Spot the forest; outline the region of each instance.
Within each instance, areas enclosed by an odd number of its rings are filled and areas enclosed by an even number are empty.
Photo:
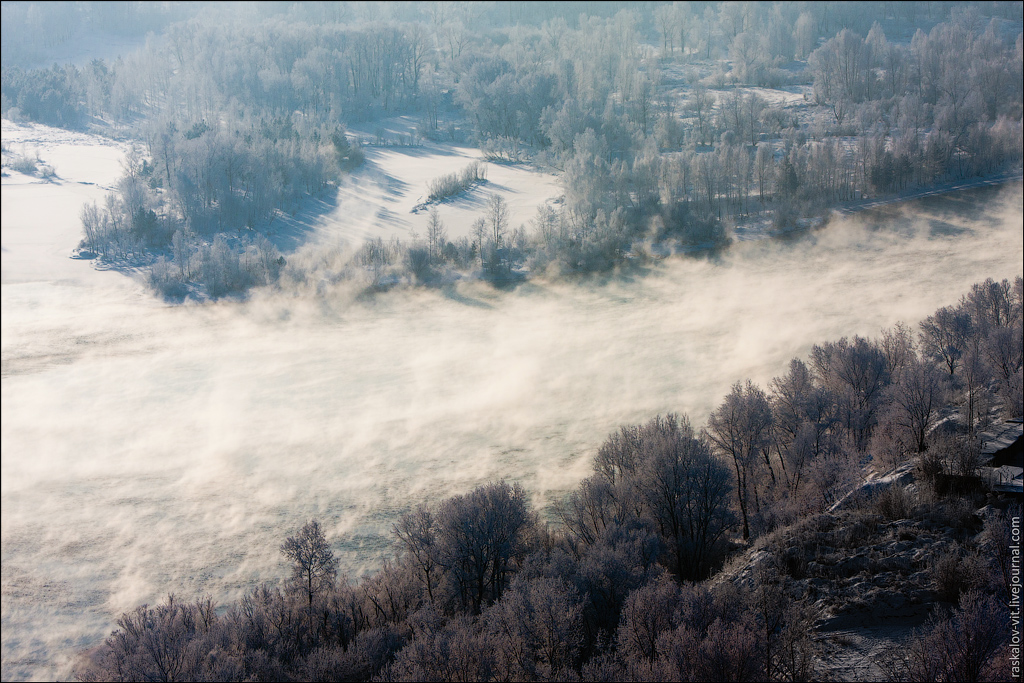
[[[700,429],[684,415],[663,415],[609,434],[593,458],[593,471],[543,519],[520,484],[495,482],[403,514],[392,527],[394,553],[378,572],[356,581],[338,576],[338,562],[318,521],[312,519],[279,546],[291,577],[280,584],[263,583],[228,606],[176,598],[125,613],[106,642],[84,656],[76,674],[83,680],[569,680],[666,681],[817,680],[831,677],[818,624],[827,608],[850,609],[838,599],[842,583],[859,572],[858,551],[873,544],[915,552],[913,563],[874,559],[898,592],[918,590],[923,604],[937,609],[900,649],[875,663],[894,680],[1010,680],[1008,603],[1013,591],[1008,540],[1011,515],[1021,516],[1019,500],[987,492],[978,476],[980,431],[999,418],[1021,418],[1024,278],[987,280],[912,328],[900,322],[873,340],[857,336],[815,345],[808,359],[797,358],[764,389],[748,380],[737,382]],[[916,486],[857,487],[870,467],[883,472],[910,465]]]
[[[243,13],[229,3],[198,6],[128,4],[137,21],[121,19],[102,30],[149,32],[143,47],[113,62],[97,59],[83,67],[26,68],[17,63],[22,36],[4,40],[2,115],[51,125],[113,131],[140,141],[108,202],[83,210],[83,250],[112,262],[149,264],[154,290],[172,299],[201,294],[215,297],[278,281],[286,260],[262,236],[271,223],[309,197],[330,195],[344,174],[360,167],[364,138],[347,134],[347,127],[403,114],[418,117],[415,139],[471,143],[493,162],[536,165],[559,172],[565,193],[560,205],[541,207],[529,225],[509,225],[492,209],[472,235],[448,240],[439,216],[432,246],[422,238],[352,249],[352,275],[379,284],[450,282],[451,271],[501,282],[536,274],[572,275],[613,270],[668,253],[721,248],[739,225],[767,223],[771,234],[806,228],[836,207],[1019,169],[1022,152],[1022,23],[1019,3],[435,3],[267,4]],[[108,24],[104,10],[71,3],[64,12],[13,3],[4,6],[4,26],[60,26],[47,41],[70,41]]]

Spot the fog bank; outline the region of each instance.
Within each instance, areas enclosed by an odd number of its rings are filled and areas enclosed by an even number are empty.
[[[6,279],[3,287],[2,402],[3,678],[68,676],[72,652],[102,639],[121,611],[175,592],[186,599],[209,593],[218,601],[235,598],[255,583],[285,575],[277,546],[309,517],[319,517],[350,577],[372,569],[391,551],[388,528],[396,516],[418,502],[467,491],[480,482],[502,478],[522,482],[539,506],[550,502],[587,474],[594,451],[611,429],[669,411],[684,412],[699,426],[736,380],[749,377],[763,385],[815,343],[853,334],[872,335],[900,320],[915,323],[939,306],[953,303],[974,281],[1020,275],[1024,248],[1020,184],[1003,191],[983,190],[921,201],[835,222],[822,231],[790,241],[744,242],[715,259],[670,259],[640,275],[590,283],[530,283],[505,293],[473,282],[445,291],[399,291],[357,300],[341,285],[318,292],[257,292],[250,301],[167,307],[136,287],[113,283],[113,272],[89,281]]]

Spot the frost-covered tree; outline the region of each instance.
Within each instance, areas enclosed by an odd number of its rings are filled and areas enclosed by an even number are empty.
[[[443,568],[451,598],[464,610],[478,615],[483,607],[501,597],[518,565],[531,548],[537,524],[536,516],[528,506],[525,492],[521,486],[500,482],[479,487],[468,494],[450,498],[436,512],[436,530],[437,556]]]
[[[951,307],[947,306],[940,309],[920,323],[922,352],[928,357],[945,368],[950,376],[954,375],[967,348],[969,339],[973,332],[973,324],[970,314],[962,307]]]
[[[292,585],[306,597],[310,610],[315,599],[333,588],[337,575],[338,563],[318,521],[314,519],[306,523],[295,536],[289,536],[280,548],[281,552],[292,564]]]
[[[435,262],[439,261],[443,252],[444,246],[447,241],[447,231],[445,226],[439,215],[438,211],[436,207],[431,207],[429,214],[427,229],[427,240],[429,257],[431,262]]]
[[[770,455],[772,416],[771,407],[766,394],[749,380],[744,384],[736,382],[725,401],[708,417],[707,436],[720,454],[732,463],[735,475],[737,501],[741,512],[744,539],[749,538],[751,533],[750,516],[760,510],[759,489],[765,485],[759,482],[762,473],[766,470],[773,482],[776,478]]]

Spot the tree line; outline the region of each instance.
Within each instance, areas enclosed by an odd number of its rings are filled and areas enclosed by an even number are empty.
[[[75,128],[94,118],[129,126],[145,144],[153,173],[147,183],[164,192],[139,222],[128,212],[129,234],[157,230],[166,245],[178,228],[212,247],[212,234],[257,228],[302,196],[329,188],[337,166],[358,164],[359,152],[337,150],[345,124],[406,112],[422,117],[418,138],[472,139],[490,158],[517,161],[529,158],[561,170],[566,199],[554,214],[537,215],[528,263],[535,269],[572,273],[602,271],[624,264],[652,241],[667,249],[715,248],[727,242],[730,224],[768,218],[780,231],[840,203],[1018,168],[1022,153],[1022,34],[1014,3],[809,4],[775,3],[663,4],[641,9],[621,3],[513,3],[503,6],[486,3],[263,7],[239,16],[230,6],[204,7],[177,21],[173,11],[154,10],[167,29],[121,60],[28,71],[4,61],[3,114]],[[805,101],[771,102],[759,87],[809,86]],[[152,247],[144,234],[133,243],[122,232],[114,241],[121,258]],[[14,23],[70,21],[5,7]],[[472,239],[461,261],[472,263],[488,245]],[[103,8],[75,7],[79,19]],[[515,260],[497,245],[503,265]],[[416,263],[423,252],[405,245]],[[178,287],[163,277],[159,289]]]
[[[744,581],[710,581],[729,556],[784,527],[809,534],[799,542],[821,545],[812,532],[836,517],[824,514],[861,481],[866,460],[883,469],[919,457],[924,476],[934,462],[948,473],[978,454],[972,434],[996,414],[1022,416],[1022,277],[1011,282],[990,280],[974,285],[955,307],[943,307],[913,330],[899,323],[877,339],[847,338],[814,346],[808,360],[795,359],[766,391],[749,381],[737,383],[699,430],[683,415],[658,416],[641,425],[626,425],[609,435],[594,456],[591,473],[554,508],[550,522],[544,522],[520,485],[498,482],[404,513],[392,526],[396,554],[375,574],[356,582],[338,580],[338,562],[320,522],[310,521],[279,547],[292,573],[282,585],[262,584],[223,610],[207,599],[140,607],[123,615],[111,637],[84,657],[76,674],[84,680],[152,680],[812,680],[821,673],[813,595],[795,593],[785,557],[757,564]],[[960,568],[939,598],[961,605],[949,618],[934,620],[893,663],[908,680],[934,680],[944,674],[977,681],[998,671],[1006,617],[998,603],[999,580],[988,586],[980,556],[968,577]],[[996,515],[985,531],[1003,546],[1009,523]],[[895,503],[885,496],[869,504],[882,511]],[[955,652],[957,642],[974,637],[971,651]],[[941,322],[950,314],[964,316],[958,325]],[[949,418],[943,431],[935,429],[939,417]],[[953,328],[965,333],[947,344]],[[979,400],[995,410],[976,412]],[[986,368],[976,376],[970,362]]]

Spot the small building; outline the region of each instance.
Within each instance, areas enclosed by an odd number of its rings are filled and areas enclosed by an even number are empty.
[[[993,491],[1007,493],[1024,493],[1024,426],[1019,419],[996,424],[981,434],[981,446],[980,459],[984,477]]]

